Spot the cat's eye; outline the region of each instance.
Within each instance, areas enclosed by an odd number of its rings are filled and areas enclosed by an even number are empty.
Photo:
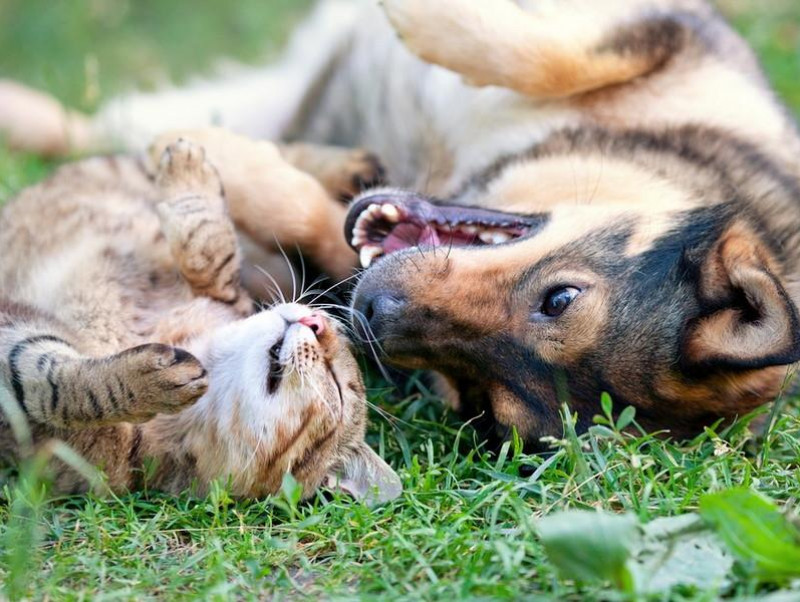
[[[575,299],[582,292],[578,288],[570,286],[566,286],[551,290],[546,296],[541,307],[540,312],[547,317],[553,318],[561,316]]]

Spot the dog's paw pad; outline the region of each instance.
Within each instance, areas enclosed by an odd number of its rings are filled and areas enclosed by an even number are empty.
[[[339,192],[339,199],[348,202],[357,195],[365,190],[384,184],[386,180],[386,170],[376,155],[370,152],[362,150],[354,150],[343,167],[345,176],[342,180],[342,188]]]

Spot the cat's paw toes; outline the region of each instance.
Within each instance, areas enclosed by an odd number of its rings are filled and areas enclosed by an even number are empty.
[[[339,198],[345,201],[349,201],[364,190],[384,184],[386,180],[386,172],[384,166],[376,155],[368,151],[358,149],[352,151],[343,167],[343,174],[341,188],[339,192]]]
[[[239,298],[241,256],[233,228],[221,225],[217,228],[208,227],[196,234],[184,248],[184,253],[179,259],[180,271],[192,287],[196,295],[207,296],[226,303],[233,303]]]
[[[128,362],[127,371],[130,380],[129,388],[135,397],[133,401],[135,413],[141,413],[146,418],[148,414],[176,412],[196,402],[208,389],[208,381],[207,372],[198,359],[185,350],[161,344],[148,344],[123,352]]]
[[[216,168],[207,160],[204,148],[200,145],[180,137],[178,140],[168,145],[161,156],[157,177],[157,182],[165,193],[168,199],[192,194],[208,196],[212,198],[220,197],[222,193],[222,184]]]

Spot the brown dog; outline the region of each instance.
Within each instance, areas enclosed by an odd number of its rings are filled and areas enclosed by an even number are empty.
[[[368,192],[352,205],[345,233],[366,266],[383,256],[361,279],[353,302],[357,318],[394,364],[441,372],[466,415],[483,414],[497,435],[516,427],[529,443],[561,431],[558,409],[567,400],[586,427],[604,390],[612,394],[618,408],[634,404],[641,424],[684,436],[717,419],[741,415],[777,396],[791,364],[800,360],[798,225],[800,221],[800,144],[795,125],[775,99],[748,47],[703,0],[384,0],[388,20],[367,3],[326,1],[291,45],[286,61],[275,68],[188,90],[116,100],[90,122],[71,114],[51,140],[52,148],[96,146],[114,139],[132,147],[162,128],[217,123],[252,135],[367,147],[381,155],[393,184],[427,194],[387,189]]]

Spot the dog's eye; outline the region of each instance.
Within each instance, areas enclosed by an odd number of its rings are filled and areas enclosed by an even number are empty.
[[[556,317],[560,316],[580,293],[580,289],[573,287],[563,287],[552,290],[548,293],[544,301],[541,309],[541,313],[549,317]]]

